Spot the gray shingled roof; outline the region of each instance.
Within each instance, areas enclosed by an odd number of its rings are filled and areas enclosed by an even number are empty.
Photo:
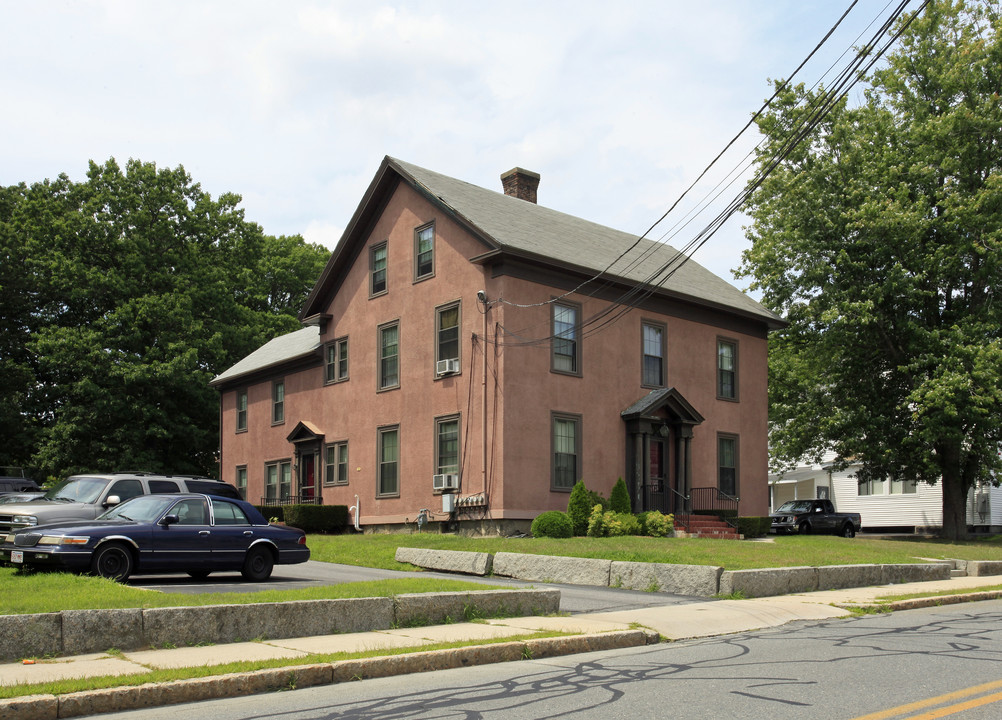
[[[209,384],[214,386],[236,378],[282,364],[291,360],[310,356],[320,347],[319,330],[318,326],[308,326],[296,331],[274,338],[214,378]]]
[[[680,253],[667,244],[644,239],[620,261],[616,259],[638,240],[636,236],[459,180],[389,157],[390,164],[396,166],[430,194],[481,231],[503,249],[555,260],[559,263],[597,273],[612,265],[608,275],[633,283],[644,282],[657,266],[668,262]],[[691,259],[659,287],[673,294],[736,310],[774,323],[783,321],[759,303]]]

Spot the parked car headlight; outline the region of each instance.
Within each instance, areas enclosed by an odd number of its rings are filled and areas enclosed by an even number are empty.
[[[73,536],[51,535],[43,535],[39,540],[37,545],[85,545],[89,540],[89,536]]]
[[[38,524],[37,517],[28,515],[14,515],[12,519],[12,523],[18,525],[26,525],[33,526]]]

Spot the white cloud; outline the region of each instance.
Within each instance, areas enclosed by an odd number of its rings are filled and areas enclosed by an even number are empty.
[[[363,3],[175,0],[156,4],[120,0],[30,3],[1,0],[0,60],[5,68],[0,87],[6,110],[0,117],[0,183],[32,182],[64,172],[79,180],[89,160],[137,158],[164,166],[181,164],[213,195],[229,190],[243,196],[247,216],[272,234],[298,234],[329,246],[335,243],[385,153],[493,189],[500,189],[499,173],[517,165],[541,172],[540,203],[631,232],[644,232],[745,122],[768,92],[766,78],[784,76],[804,57],[842,11],[821,0],[729,0],[698,4],[678,0],[611,5],[595,0],[487,4],[440,0]],[[734,220],[696,259],[727,278],[746,242]],[[880,9],[876,0],[866,0],[855,14],[861,27]],[[852,44],[854,29],[835,40],[840,50]]]

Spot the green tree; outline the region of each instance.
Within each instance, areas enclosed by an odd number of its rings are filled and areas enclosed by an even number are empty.
[[[786,461],[835,449],[842,465],[859,462],[859,479],[886,478],[942,483],[944,535],[953,539],[966,534],[966,495],[975,483],[992,482],[999,471],[1002,436],[1002,378],[1001,305],[994,300],[1002,289],[1002,103],[1002,26],[998,2],[933,2],[906,30],[880,70],[874,72],[859,106],[840,104],[815,133],[784,160],[753,195],[749,207],[751,249],[745,253],[742,268],[769,307],[785,315],[791,325],[774,336],[770,351],[770,411],[772,448]],[[798,88],[785,91],[777,105],[758,123],[766,140],[758,162],[767,165],[819,95]]]
[[[609,501],[610,510],[615,513],[619,513],[628,514],[632,512],[631,500],[627,486],[623,478],[618,478],[611,491]]]
[[[0,223],[4,253],[16,247],[29,301],[12,308],[13,321],[3,317],[4,325],[25,326],[24,359],[14,358],[25,369],[19,393],[0,386],[0,410],[25,395],[19,420],[34,432],[19,452],[44,478],[79,471],[133,468],[182,473],[213,473],[218,442],[218,397],[207,384],[213,376],[273,336],[299,327],[294,315],[324,265],[328,253],[297,238],[266,237],[259,226],[245,220],[238,195],[225,194],[214,200],[181,168],[159,169],[153,164],[130,160],[124,170],[113,159],[102,165],[91,163],[86,182],[74,183],[64,176],[27,187],[7,188]]]
[[[591,498],[583,480],[579,480],[573,487],[569,497],[568,503],[567,514],[571,519],[573,526],[573,531],[575,536],[583,536],[587,534],[588,522],[593,504]]]

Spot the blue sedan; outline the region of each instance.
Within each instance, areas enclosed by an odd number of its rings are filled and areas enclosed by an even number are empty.
[[[275,564],[305,563],[311,556],[302,530],[269,524],[256,508],[242,500],[196,494],[141,495],[122,503],[94,520],[63,522],[22,529],[6,535],[0,549],[0,559],[17,567],[48,568],[85,572],[122,582],[135,573],[184,572],[196,578],[204,578],[214,571],[239,570],[246,580],[261,581],[269,578]]]

